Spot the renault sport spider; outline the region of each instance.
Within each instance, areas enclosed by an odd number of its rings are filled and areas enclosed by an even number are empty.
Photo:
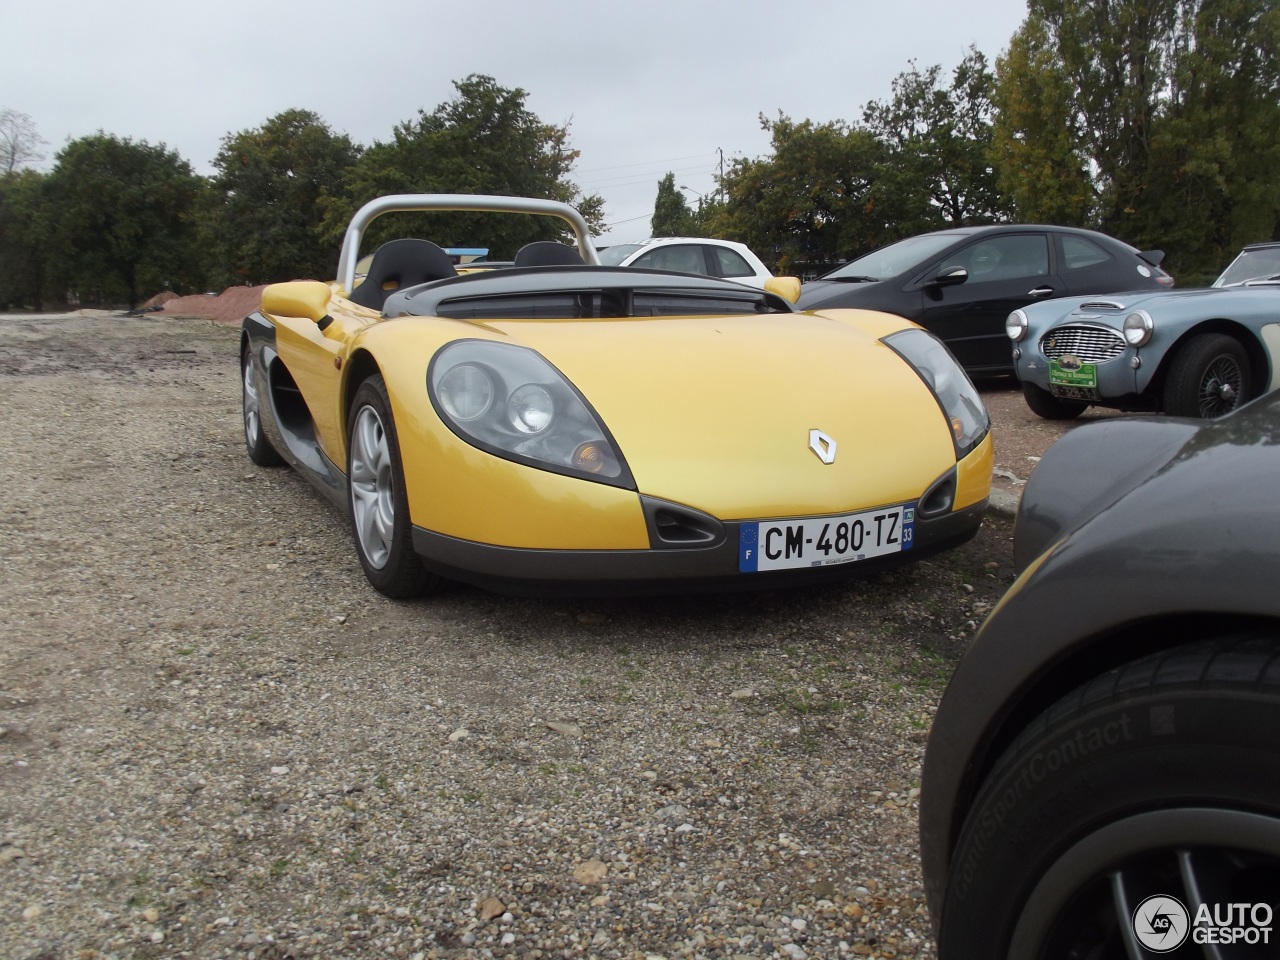
[[[990,491],[992,448],[987,411],[962,369],[934,336],[897,316],[864,310],[793,311],[800,282],[776,277],[762,290],[715,278],[601,265],[584,218],[573,208],[557,202],[496,196],[398,195],[374,200],[356,212],[343,243],[336,281],[299,280],[265,288],[261,309],[242,323],[241,353],[245,444],[254,464],[293,466],[348,515],[357,555],[370,584],[389,597],[409,597],[457,580],[512,593],[684,592],[821,582],[875,571],[960,544],[977,533]],[[425,209],[549,215],[574,242],[539,241],[518,250],[510,267],[460,275],[442,248],[419,237],[395,239],[376,249],[362,282],[355,280],[361,242],[369,223],[384,214]]]

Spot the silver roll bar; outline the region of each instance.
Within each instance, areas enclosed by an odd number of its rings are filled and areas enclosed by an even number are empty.
[[[392,212],[452,211],[515,213],[555,216],[569,224],[575,235],[580,253],[587,264],[600,265],[600,260],[590,237],[590,229],[584,217],[572,206],[556,201],[503,196],[448,194],[401,194],[381,197],[366,203],[354,215],[344,237],[338,268],[338,279],[347,295],[354,289],[356,266],[363,234],[371,222],[381,215]]]

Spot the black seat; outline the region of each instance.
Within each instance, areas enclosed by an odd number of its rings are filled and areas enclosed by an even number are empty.
[[[586,265],[576,248],[561,243],[550,241],[537,241],[525,245],[515,255],[513,266],[517,268],[526,267],[556,265]]]
[[[384,243],[373,255],[366,278],[349,296],[351,301],[365,307],[380,311],[389,295],[404,288],[457,275],[449,255],[437,245],[429,241],[413,238],[403,238]]]

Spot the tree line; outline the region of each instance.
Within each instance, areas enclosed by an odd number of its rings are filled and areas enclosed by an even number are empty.
[[[658,184],[652,228],[655,235],[700,234],[744,241],[780,272],[810,272],[904,237],[950,226],[1005,222],[1050,223],[1097,228],[1144,249],[1165,249],[1167,266],[1184,286],[1212,278],[1243,243],[1280,237],[1280,13],[1273,0],[1028,0],[1028,15],[994,66],[975,48],[951,71],[914,65],[894,79],[889,99],[869,102],[854,122],[760,116],[771,146],[763,157],[733,159],[718,179],[716,192],[691,209],[670,174]],[[333,274],[344,228],[359,205],[379,195],[404,192],[491,193],[558,199],[578,206],[597,231],[603,224],[603,200],[576,187],[568,127],[545,123],[528,109],[526,92],[475,74],[455,83],[454,98],[397,126],[387,140],[362,147],[307,110],[286,110],[257,128],[226,135],[207,178],[168,148],[100,133],[67,143],[47,174],[28,168],[41,146],[29,117],[0,109],[0,307],[62,301],[69,290],[90,302],[135,304],[162,289],[184,292]],[[495,257],[508,257],[526,241],[554,238],[556,227],[542,217],[424,215],[396,227],[448,244],[489,246]],[[378,243],[389,224],[375,222],[369,243]]]
[[[770,136],[771,152],[762,158],[735,159],[719,182],[719,194],[691,208],[668,177],[659,183],[653,223],[654,234],[704,233],[744,241],[785,272],[838,263],[905,236],[954,226],[1004,222],[1047,223],[1100,229],[1143,249],[1164,249],[1167,266],[1182,285],[1209,281],[1244,243],[1280,238],[1280,8],[1271,0],[1030,0],[1026,19],[993,69],[981,52],[972,49],[948,77],[939,66],[909,69],[894,80],[889,100],[868,102],[858,122],[795,120],[783,114],[759,121]]]
[[[83,303],[136,304],[166,289],[180,293],[335,274],[338,250],[351,216],[365,201],[391,193],[437,192],[521,195],[559,200],[575,205],[597,231],[601,226],[603,199],[584,195],[568,177],[578,153],[570,147],[567,127],[544,123],[526,107],[527,92],[503,87],[487,76],[474,75],[455,83],[456,97],[397,126],[388,140],[365,147],[334,131],[314,112],[293,108],[269,119],[260,127],[224,136],[210,177],[199,176],[174,150],[101,132],[67,143],[47,174],[14,166],[0,175],[0,307],[61,302],[71,291]],[[508,256],[527,241],[556,238],[557,226],[546,218],[479,215],[422,215],[375,222],[367,233],[371,245],[388,238],[387,230],[409,230],[447,245],[485,246]],[[32,160],[34,132],[28,118],[6,111],[0,115],[0,150],[15,141],[13,156]]]

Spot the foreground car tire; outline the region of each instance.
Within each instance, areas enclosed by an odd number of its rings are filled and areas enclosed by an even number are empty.
[[[1280,641],[1271,637],[1221,640],[1184,646],[1127,664],[1087,682],[1034,720],[995,765],[967,816],[952,861],[939,939],[941,960],[971,958],[1117,958],[1140,955],[1132,915],[1144,898],[1157,895],[1177,898],[1194,917],[1198,904],[1276,903],[1280,893],[1280,721]],[[1266,956],[1275,941],[1230,956]],[[1207,955],[1187,938],[1186,955]]]
[[[1070,420],[1079,417],[1088,407],[1088,403],[1060,399],[1034,384],[1024,382],[1022,386],[1024,397],[1030,409],[1042,418],[1052,420]]]
[[[376,375],[364,380],[355,394],[348,421],[348,449],[347,466],[349,510],[357,554],[368,580],[380,593],[393,598],[405,598],[418,595],[439,586],[439,578],[427,572],[412,546],[412,532],[399,446],[386,388],[382,376]]]
[[[1235,339],[1224,334],[1202,334],[1187,341],[1173,358],[1164,387],[1163,408],[1168,415],[1208,419],[1220,417],[1234,410],[1249,398],[1251,390],[1251,373],[1248,358],[1243,346]]]
[[[254,464],[264,467],[272,467],[281,465],[285,462],[266,437],[262,429],[261,408],[263,399],[259,394],[253,374],[253,369],[250,349],[247,342],[242,351],[241,364],[242,404],[245,444],[249,458]]]

